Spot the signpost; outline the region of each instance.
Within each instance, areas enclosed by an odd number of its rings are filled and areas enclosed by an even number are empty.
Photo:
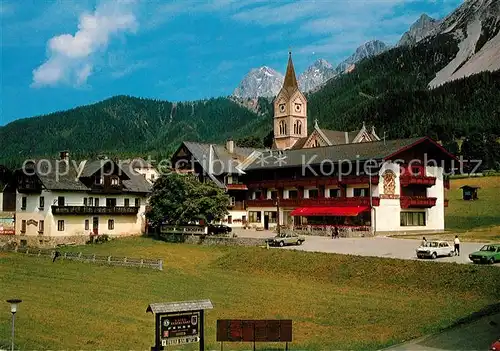
[[[229,342],[253,342],[255,351],[255,342],[286,342],[286,350],[288,350],[288,342],[292,342],[292,320],[217,320],[217,341],[221,341],[221,349],[224,341]]]
[[[164,350],[168,346],[182,345],[192,343],[199,343],[199,349],[204,351],[204,310],[214,308],[210,300],[201,300],[199,301],[188,301],[168,303],[160,303],[150,304],[146,311],[155,314],[155,345],[150,349],[153,351]]]

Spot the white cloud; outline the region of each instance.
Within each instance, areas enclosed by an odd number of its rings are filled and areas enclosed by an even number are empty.
[[[64,34],[51,38],[47,43],[48,55],[47,61],[33,71],[33,87],[38,87],[63,83],[80,85],[85,84],[93,69],[96,57],[105,52],[112,37],[124,32],[135,32],[138,24],[130,6],[134,2],[129,0],[117,0],[117,1],[102,3],[95,9],[94,13],[82,13],[79,20],[78,31],[74,34]]]

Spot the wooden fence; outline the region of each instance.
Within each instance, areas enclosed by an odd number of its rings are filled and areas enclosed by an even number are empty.
[[[64,259],[85,262],[106,264],[114,266],[120,266],[135,267],[148,268],[160,270],[163,270],[163,260],[159,259],[155,259],[133,258],[129,257],[107,256],[91,254],[87,254],[80,252],[60,252],[55,250],[47,249],[21,248],[17,247],[13,249],[2,249],[2,251],[15,252],[33,256],[44,256],[53,259],[57,251],[58,253],[56,260]]]

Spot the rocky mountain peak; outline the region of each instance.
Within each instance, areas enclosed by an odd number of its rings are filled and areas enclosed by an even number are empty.
[[[354,64],[366,58],[372,57],[377,55],[383,52],[389,48],[385,43],[379,40],[371,40],[359,46],[353,54],[337,66],[336,71],[338,73],[345,73],[346,70]]]
[[[241,98],[270,97],[275,96],[279,91],[283,83],[284,77],[282,74],[267,66],[261,66],[263,67],[251,69],[249,73],[244,78],[236,88],[233,93],[234,96]]]
[[[420,16],[418,20],[411,25],[409,31],[405,32],[401,38],[397,45],[400,46],[409,46],[413,45],[417,43],[430,34],[438,27],[440,21],[436,20],[424,13]]]
[[[321,58],[317,60],[302,73],[298,78],[299,87],[301,91],[306,92],[312,91],[336,75],[336,73],[332,65],[326,60]]]

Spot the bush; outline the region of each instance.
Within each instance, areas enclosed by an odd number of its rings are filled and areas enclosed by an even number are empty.
[[[110,239],[109,235],[105,234],[101,235],[98,235],[95,239],[95,243],[99,243],[98,244],[110,241]]]

